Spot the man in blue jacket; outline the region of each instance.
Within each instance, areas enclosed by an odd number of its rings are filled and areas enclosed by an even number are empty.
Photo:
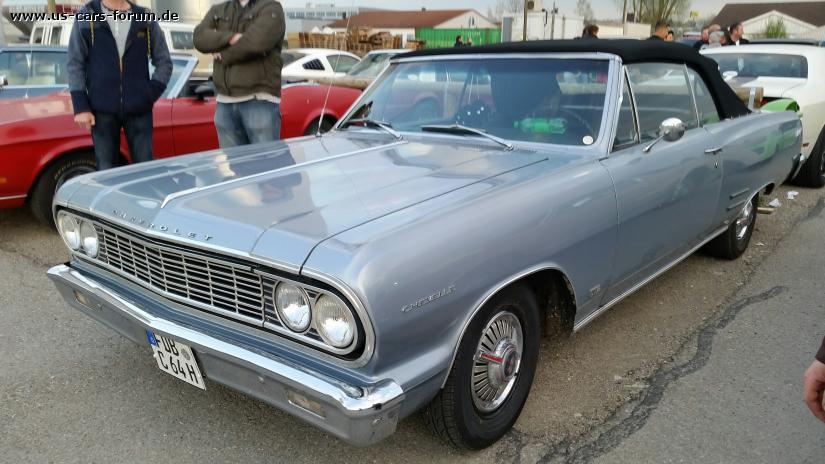
[[[149,10],[124,0],[92,0],[78,12],[69,42],[68,63],[69,86],[76,123],[92,133],[98,170],[103,170],[116,166],[120,152],[120,130],[124,130],[133,163],[152,160],[152,107],[165,90],[172,73],[172,61],[162,32]],[[149,60],[155,68],[150,78]]]

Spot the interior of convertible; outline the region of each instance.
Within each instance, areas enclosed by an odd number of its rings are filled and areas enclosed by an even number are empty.
[[[365,96],[352,119],[367,118],[391,124],[394,129],[402,131],[419,131],[423,126],[457,124],[482,130],[492,135],[511,140],[581,146],[593,144],[600,132],[605,104],[609,66],[608,60],[547,58],[529,60],[501,58],[398,63]]]

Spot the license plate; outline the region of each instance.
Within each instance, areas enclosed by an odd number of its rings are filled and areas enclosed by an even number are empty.
[[[189,346],[166,337],[159,335],[147,330],[146,334],[159,368],[163,371],[177,378],[197,387],[205,390],[205,385],[193,352]]]

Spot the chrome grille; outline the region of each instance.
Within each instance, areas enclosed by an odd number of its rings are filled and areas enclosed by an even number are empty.
[[[97,259],[148,287],[174,298],[183,299],[223,312],[260,323],[264,322],[264,285],[261,277],[249,268],[200,255],[158,245],[142,240],[135,236],[107,226],[95,224],[100,240],[100,251]]]

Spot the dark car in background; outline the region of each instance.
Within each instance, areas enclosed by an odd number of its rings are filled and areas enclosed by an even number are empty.
[[[67,48],[62,46],[38,45],[10,45],[0,47],[0,99],[23,98],[43,95],[62,90],[68,88],[67,58]]]

